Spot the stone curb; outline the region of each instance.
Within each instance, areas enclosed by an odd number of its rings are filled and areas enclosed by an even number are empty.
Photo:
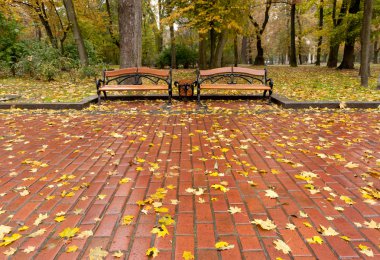
[[[75,103],[0,103],[0,109],[50,109],[54,110],[69,109],[81,110],[97,102],[97,97],[95,94]],[[272,99],[273,103],[278,105],[285,109],[296,109],[319,108],[339,109],[341,103],[338,101],[294,101],[280,95],[273,94]],[[263,97],[260,95],[255,95],[251,96],[245,95],[236,95],[232,96],[220,95],[203,95],[200,101],[211,100],[246,100],[250,99],[257,100]],[[127,101],[138,100],[168,100],[166,95],[126,96],[120,96],[112,95],[106,100],[123,100]],[[380,101],[366,102],[352,101],[345,102],[347,108],[372,109],[377,109],[380,105]],[[187,99],[196,101],[196,96]],[[174,96],[174,100],[179,98]]]

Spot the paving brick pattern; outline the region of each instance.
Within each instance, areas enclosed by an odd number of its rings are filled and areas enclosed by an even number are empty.
[[[11,111],[0,113],[0,225],[11,226],[13,231],[5,236],[17,233],[23,236],[9,245],[0,247],[0,259],[7,259],[3,253],[11,248],[17,249],[11,259],[79,259],[88,257],[91,249],[99,247],[108,252],[108,259],[113,259],[112,254],[120,250],[128,259],[146,259],[145,253],[148,248],[155,247],[160,251],[156,259],[182,259],[183,251],[189,251],[198,259],[300,259],[340,259],[365,258],[358,245],[364,245],[371,249],[375,259],[380,257],[380,228],[368,228],[364,222],[380,222],[380,208],[377,196],[363,196],[363,188],[378,194],[380,187],[380,111],[356,110],[323,110],[285,111],[258,101],[208,102],[208,108],[197,110],[195,104],[175,102],[169,110],[162,101],[145,102],[111,102],[100,107],[94,106],[83,112]],[[163,237],[150,233],[161,217],[169,214],[176,222],[166,226],[169,234]],[[264,230],[251,222],[255,219],[272,219],[277,226],[275,230]],[[68,227],[81,229],[71,240],[62,239],[58,234]],[[288,255],[276,249],[273,240],[281,239],[292,249]],[[333,228],[340,235],[328,236],[320,235],[320,225]],[[217,251],[215,245],[220,240],[234,245],[233,249]],[[49,215],[38,226],[33,224],[40,213]],[[322,244],[310,243],[306,240],[319,235],[323,240]],[[90,229],[94,235],[78,239],[78,233]],[[213,184],[221,184],[230,190],[225,192],[212,188]],[[302,172],[314,173],[316,177],[310,179],[299,177]],[[47,230],[43,235],[32,237],[27,236],[43,228]],[[241,213],[232,214],[228,212],[231,206],[241,208]],[[129,225],[123,225],[123,216],[134,216]],[[266,190],[272,190],[279,195],[273,199],[266,195]],[[57,213],[66,216],[63,222],[54,221]],[[78,247],[77,252],[67,253],[67,248],[74,245]],[[199,195],[190,193],[188,188],[205,191]],[[293,230],[285,228],[289,222],[297,227]],[[31,246],[36,247],[30,254],[23,251]],[[155,209],[166,209],[167,213],[155,213]],[[30,228],[21,232],[16,230],[24,225]],[[347,203],[340,196],[347,196],[353,203]],[[145,205],[139,206],[136,202],[145,200]],[[344,241],[340,236],[347,236],[351,241]],[[122,183],[124,178],[131,178],[129,182]]]

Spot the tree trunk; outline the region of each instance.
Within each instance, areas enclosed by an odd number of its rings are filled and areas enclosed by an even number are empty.
[[[296,47],[295,30],[296,9],[296,4],[294,3],[292,4],[291,5],[291,29],[290,36],[291,40],[290,53],[290,66],[293,67],[297,67]]]
[[[239,58],[238,45],[238,35],[236,34],[234,38],[234,66],[237,67],[239,62]]]
[[[373,3],[372,0],[365,0],[364,3],[364,9],[362,26],[361,35],[361,60],[360,69],[361,81],[361,85],[365,87],[368,87],[368,82],[370,67],[370,46],[371,24],[373,7]]]
[[[113,43],[119,48],[120,48],[120,44],[119,40],[115,37],[113,30],[113,23],[111,9],[110,5],[109,0],[107,0],[105,1],[106,5],[106,8],[108,16],[109,21],[108,24],[108,31],[112,40]]]
[[[378,78],[377,85],[377,89],[380,90],[380,73]]]
[[[68,20],[71,26],[73,32],[74,38],[77,48],[79,55],[80,61],[83,66],[88,65],[88,58],[87,53],[82,36],[80,30],[77,20],[74,6],[72,0],[63,0],[66,9]]]
[[[254,65],[263,65],[265,64],[264,55],[264,50],[262,46],[262,44],[261,35],[260,37],[257,33],[256,38],[256,40],[257,54],[254,61]]]
[[[357,25],[352,21],[350,21],[347,30],[347,35],[346,37],[344,50],[343,59],[341,63],[338,68],[339,69],[354,69],[355,53],[355,45],[356,35],[352,33]],[[360,10],[360,0],[351,0],[349,11],[350,14],[355,14],[359,12]]]
[[[214,63],[215,63],[215,55],[216,45],[217,35],[216,31],[212,28],[211,27],[210,34],[210,54],[209,67],[212,68]]]
[[[222,65],[222,59],[224,47],[227,41],[227,35],[226,31],[223,31],[219,36],[218,43],[216,48],[214,62],[212,67],[215,68],[221,67]]]
[[[120,47],[120,67],[123,68],[133,67],[137,67],[141,66],[142,56],[142,0],[119,0],[119,6],[118,10],[119,16]]]
[[[241,63],[243,64],[247,64],[248,48],[248,38],[247,36],[243,36],[242,39],[241,56]]]
[[[199,65],[199,69],[205,69],[207,65],[206,56],[206,42],[205,35],[199,34],[199,62],[198,60]]]
[[[330,43],[330,49],[327,63],[327,67],[332,68],[336,68],[338,63],[339,45],[337,45]]]
[[[45,30],[50,42],[54,48],[58,48],[58,43],[57,39],[53,36],[53,33],[50,25],[46,17],[45,18],[41,12],[42,11],[37,11],[40,9],[36,10],[36,11],[41,22],[45,29]]]
[[[320,66],[321,60],[321,48],[323,41],[323,37],[321,36],[319,36],[318,40],[317,49],[316,66]],[[324,19],[323,21],[324,15],[323,0],[320,0],[319,15],[319,29],[320,31],[323,29],[323,25]]]
[[[302,65],[303,63],[302,55],[303,51],[302,53],[303,48],[302,41],[302,25],[300,19],[299,14],[296,14],[296,18],[298,25],[299,32],[298,35],[299,35],[298,38],[298,52],[299,64]]]
[[[379,45],[378,47],[378,42],[377,39],[374,43],[373,59],[373,63],[376,64],[378,64],[378,56],[380,49]]]
[[[170,36],[171,54],[171,68],[176,69],[177,69],[176,57],[176,53],[175,36],[174,26],[172,23],[170,26]]]

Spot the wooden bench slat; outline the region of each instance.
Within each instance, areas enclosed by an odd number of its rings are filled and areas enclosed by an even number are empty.
[[[119,76],[132,74],[136,74],[137,72],[137,68],[135,67],[131,68],[127,68],[114,70],[109,71],[105,71],[105,76],[108,77],[114,77]]]
[[[200,71],[200,76],[209,76],[214,75],[227,73],[231,73],[232,71],[232,67],[221,67],[223,68],[219,68],[207,70],[200,70],[199,73]]]
[[[146,67],[140,67],[137,69],[137,73],[143,74],[147,74],[159,76],[164,77],[168,77],[170,72],[169,70],[164,70],[154,69]]]
[[[271,89],[270,86],[261,85],[249,84],[220,84],[217,83],[213,84],[201,84],[200,88],[203,89],[217,89],[236,90],[269,90]]]
[[[234,74],[235,73],[240,73],[250,75],[265,76],[265,70],[259,70],[247,68],[238,67],[233,67],[232,69]]]
[[[101,87],[98,89],[101,91],[116,91],[135,90],[168,90],[168,85],[105,85]]]

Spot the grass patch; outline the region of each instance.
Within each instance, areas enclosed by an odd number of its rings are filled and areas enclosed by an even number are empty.
[[[317,101],[315,100],[344,101],[380,101],[380,91],[376,89],[377,78],[380,72],[380,65],[373,65],[371,69],[373,77],[370,78],[370,88],[364,88],[360,86],[360,79],[358,76],[358,70],[339,70],[313,66],[300,66],[296,68],[292,68],[288,66],[268,66],[268,74],[275,82],[274,93],[282,95],[294,100]],[[8,102],[28,102],[32,103],[63,102],[77,102],[91,95],[96,95],[95,83],[95,79],[81,79],[77,76],[66,73],[63,73],[57,80],[49,82],[31,79],[32,78],[10,77],[0,79],[0,95],[19,95],[22,97]],[[195,69],[173,71],[173,80],[186,79],[195,79]],[[249,93],[242,91],[219,91],[211,90],[203,93],[214,93],[230,95],[235,95]],[[174,95],[177,95],[177,91],[174,87]],[[141,91],[137,94],[143,94]]]

